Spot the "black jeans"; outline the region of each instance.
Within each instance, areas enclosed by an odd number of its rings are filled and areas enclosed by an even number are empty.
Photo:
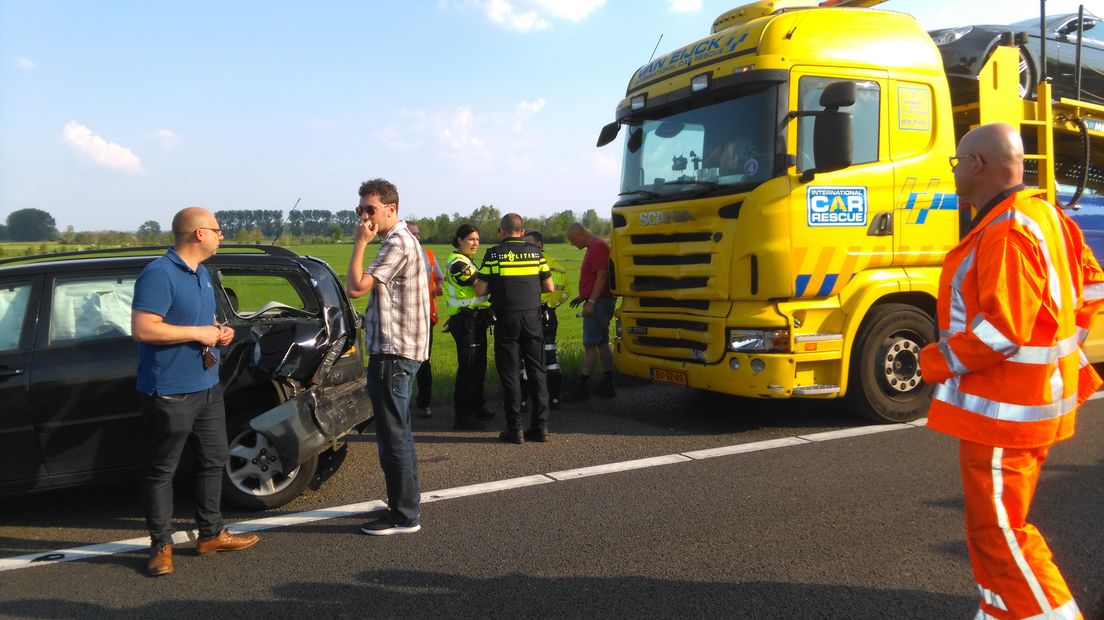
[[[520,372],[523,363],[527,376],[533,387],[531,394],[533,401],[530,428],[547,430],[549,406],[543,355],[543,330],[540,310],[498,312],[495,333],[495,346],[496,364],[502,384],[507,430],[520,430],[522,426],[520,406],[522,399]]]
[[[397,525],[414,525],[419,523],[420,494],[415,449],[408,407],[413,378],[420,363],[416,361],[393,355],[370,355],[367,370],[367,386],[373,405],[379,459],[385,478],[390,518]]]
[[[144,397],[147,455],[143,486],[143,498],[146,521],[154,548],[171,542],[172,534],[173,495],[172,482],[188,438],[194,435],[197,459],[197,468],[194,491],[196,507],[195,518],[201,538],[216,536],[223,528],[220,499],[223,470],[229,455],[222,388],[218,385],[204,391],[179,395]]]
[[[432,373],[430,361],[432,352],[433,338],[432,324],[429,334],[429,357],[419,367],[416,374],[417,391],[416,400],[416,407],[423,410],[429,408],[431,404],[432,388]]]
[[[474,311],[462,307],[449,321],[449,332],[455,341],[457,352],[457,370],[454,388],[454,408],[457,421],[469,421],[474,419],[475,415],[483,411],[485,405],[484,386],[487,363],[487,327],[484,310]]]

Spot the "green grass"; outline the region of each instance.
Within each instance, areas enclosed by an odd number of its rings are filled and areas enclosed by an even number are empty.
[[[432,403],[436,406],[451,408],[456,369],[456,353],[454,341],[450,335],[441,331],[445,316],[444,296],[437,298],[441,324],[434,327],[431,363],[434,378]],[[566,380],[578,376],[583,357],[582,334],[582,319],[575,317],[579,310],[564,303],[556,309],[559,325],[557,340],[559,359]],[[298,253],[322,259],[329,263],[344,283],[351,251],[351,244],[325,244],[321,245],[295,245],[288,248]],[[573,298],[578,292],[578,276],[583,252],[568,244],[547,244],[544,251],[555,258],[566,270],[570,294]],[[488,369],[486,386],[489,397],[500,395],[500,384],[494,364],[493,330],[488,336]],[[453,249],[450,245],[427,244],[442,266]],[[379,244],[370,244],[366,250],[365,267],[374,258],[379,248]],[[484,243],[475,259],[476,265],[480,265],[484,252],[495,243]],[[363,312],[367,303],[367,296],[352,301],[359,312]]]

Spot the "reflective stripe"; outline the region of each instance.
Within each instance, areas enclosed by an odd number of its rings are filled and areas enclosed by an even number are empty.
[[[1033,346],[1022,346],[1016,354],[1009,358],[1009,361],[1033,364],[1045,364],[1052,363],[1073,353],[1079,349],[1079,336],[1075,334],[1060,341],[1054,347]]]
[[[544,350],[548,351],[550,350],[554,351],[558,349],[556,344],[545,344],[544,346]]]
[[[1020,347],[1007,338],[994,326],[980,314],[972,321],[971,330],[978,339],[984,344],[994,351],[1007,357],[1015,353]]]
[[[1025,557],[1014,532],[1011,527],[1006,509],[1003,503],[1003,471],[1002,466],[1003,448],[993,448],[993,454],[991,465],[993,488],[993,505],[997,519],[997,524],[1003,535],[1016,565],[1034,597],[1037,604],[1044,614],[1052,610],[1050,605],[1036,575],[1035,576]]]
[[[1073,411],[1077,405],[1077,393],[1059,401],[1044,405],[1020,405],[996,401],[959,391],[960,377],[954,376],[940,384],[936,384],[933,398],[965,410],[994,419],[1017,422],[1033,422],[1052,419]]]
[[[1048,276],[1048,289],[1051,298],[1059,310],[1064,306],[1061,296],[1061,288],[1058,278],[1058,274],[1053,264],[1047,241],[1040,226],[1026,214],[1018,210],[1009,210],[994,218],[987,227],[1006,220],[1013,219],[1031,233],[1036,239],[1044,258]]]
[[[972,268],[975,256],[976,248],[970,251],[960,264],[952,280],[951,285],[950,322],[949,329],[950,333],[964,332],[966,327],[966,305],[961,291],[967,272]]]
[[[478,297],[459,299],[454,299],[450,297],[446,302],[449,307],[464,307],[487,301],[489,295],[484,295]]]
[[[957,375],[962,375],[967,373],[971,370],[961,362],[950,348],[946,341],[940,341],[938,345],[939,350],[951,371],[953,373]]]
[[[553,364],[551,364],[545,366],[546,370],[560,370],[561,366],[557,363]]]
[[[1089,330],[1081,327],[1077,327],[1077,334],[1078,340],[1081,344],[1085,342],[1089,334]]]
[[[1083,292],[1083,298],[1087,301],[1097,300],[1104,298],[1104,283],[1096,283],[1085,286]]]
[[[1060,397],[1064,392],[1065,385],[1061,367],[1056,365],[1050,377],[1050,393],[1052,398]]]
[[[1058,607],[1024,619],[1026,620],[1075,620],[1082,615],[1074,599],[1071,599],[1064,604]]]
[[[989,605],[997,608],[1003,611],[1008,611],[1008,609],[1002,598],[997,594],[988,589],[978,585],[979,594],[984,602]]]
[[[505,277],[516,276],[525,276],[538,275],[540,274],[540,270],[539,266],[502,266],[499,271],[500,275]]]

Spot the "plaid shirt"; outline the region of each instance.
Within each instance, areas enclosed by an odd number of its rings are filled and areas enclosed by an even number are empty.
[[[384,237],[379,252],[366,271],[376,279],[366,311],[365,338],[365,351],[369,354],[391,354],[419,362],[427,359],[429,352],[430,322],[428,281],[421,246],[410,232],[405,221],[400,220]]]

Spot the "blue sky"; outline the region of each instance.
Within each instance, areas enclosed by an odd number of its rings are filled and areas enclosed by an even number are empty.
[[[399,186],[402,215],[466,214],[483,204],[532,216],[592,209],[606,215],[618,189],[619,144],[596,150],[597,131],[610,120],[632,72],[647,60],[661,34],[658,55],[708,34],[713,18],[740,3],[705,0],[431,0],[406,2],[66,2],[0,0],[0,222],[13,210],[31,207],[49,211],[61,230],[133,230],[149,219],[167,227],[175,211],[192,204],[217,209],[288,209],[301,197],[300,208],[339,210],[355,207],[359,182],[381,175]],[[976,23],[1006,23],[1038,15],[1036,0],[892,0],[879,7],[913,14],[926,29]],[[1077,2],[1050,0],[1048,13],[1076,11]]]

